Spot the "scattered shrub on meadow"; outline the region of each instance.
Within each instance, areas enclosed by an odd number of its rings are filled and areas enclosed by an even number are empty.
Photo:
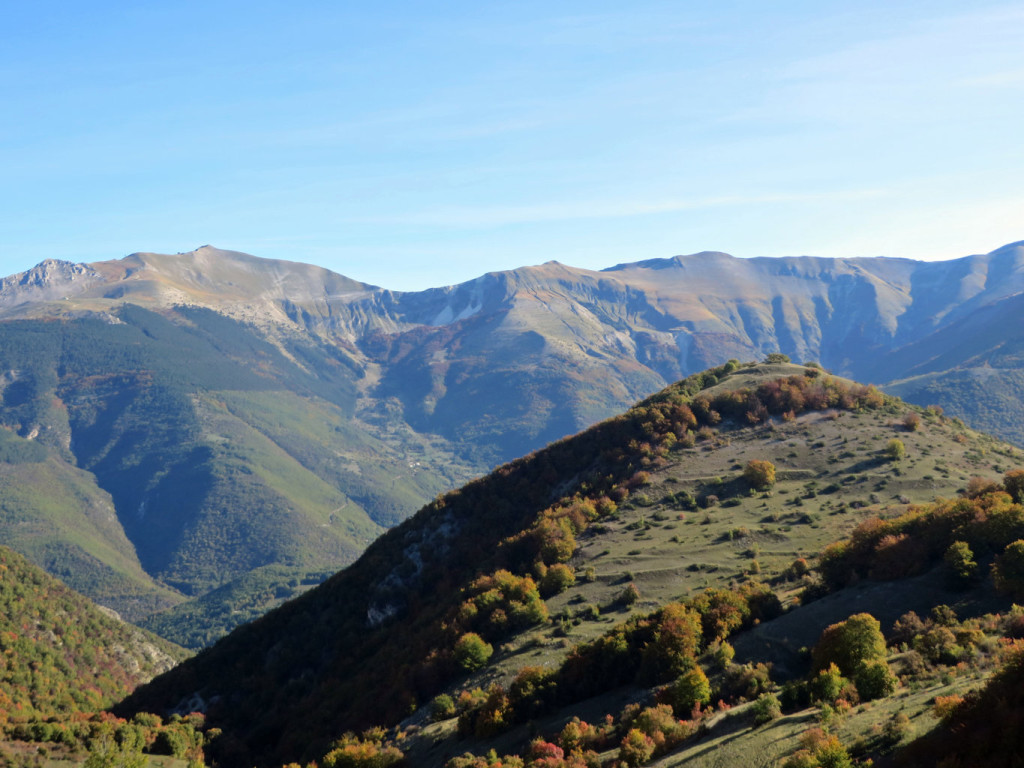
[[[902,440],[893,437],[887,444],[885,451],[886,456],[893,461],[899,461],[906,457],[906,447]]]
[[[770,489],[775,485],[776,479],[776,468],[774,464],[769,461],[763,460],[751,460],[747,464],[743,472],[743,477],[750,486],[756,490],[761,491],[765,491]]]
[[[782,709],[779,698],[771,692],[767,692],[762,694],[757,698],[752,707],[755,723],[759,725],[772,721],[780,717]]]

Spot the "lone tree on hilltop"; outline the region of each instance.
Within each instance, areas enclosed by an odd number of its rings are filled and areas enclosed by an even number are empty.
[[[792,361],[788,355],[778,352],[767,354],[764,360],[765,363],[774,364],[788,363]]]
[[[768,490],[773,487],[776,481],[776,468],[774,464],[765,460],[750,460],[746,466],[743,473],[743,477],[750,485],[753,488],[761,491]]]

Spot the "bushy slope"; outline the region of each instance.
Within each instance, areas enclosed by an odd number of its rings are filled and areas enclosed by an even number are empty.
[[[704,617],[741,594],[748,623],[775,600],[758,585],[773,582],[785,602],[801,587],[792,578],[795,560],[817,552],[889,503],[899,508],[965,487],[973,474],[995,477],[1021,458],[1018,452],[933,413],[922,414],[865,387],[826,376],[818,369],[784,365],[740,366],[732,363],[672,386],[623,415],[499,469],[490,476],[444,496],[374,543],[357,563],[310,592],[235,632],[215,646],[139,691],[121,707],[123,712],[172,706],[196,695],[209,702],[210,721],[226,730],[218,756],[228,765],[319,758],[343,731],[375,724],[394,725],[439,693],[500,680],[508,684],[525,666],[562,666],[575,644],[595,640],[636,610],[646,614],[680,599]],[[778,472],[773,493],[752,491],[743,469],[751,460],[770,460]],[[473,667],[470,634],[491,645],[495,653],[467,682],[465,669]],[[906,458],[893,462],[886,449],[893,438],[903,440]],[[586,672],[580,680],[628,682],[633,679]],[[653,625],[625,635],[641,643]],[[721,597],[702,597],[710,587]]]
[[[898,756],[896,765],[908,767],[943,766],[947,768],[1009,768],[1020,764],[1021,727],[1024,722],[1024,655],[1019,652],[981,690],[973,691],[954,709],[947,714],[945,720],[933,731],[910,744]]]
[[[79,712],[94,712],[115,702],[139,685],[186,657],[187,652],[149,633],[105,615],[81,595],[75,593],[7,547],[0,547],[0,716],[5,724]]]

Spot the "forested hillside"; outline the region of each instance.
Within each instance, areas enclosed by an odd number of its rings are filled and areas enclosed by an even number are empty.
[[[644,733],[655,744],[642,763],[711,728],[714,716],[690,713],[694,703],[739,705],[809,673],[800,646],[813,646],[826,627],[859,612],[877,613],[888,625],[912,609],[926,616],[934,604],[957,602],[957,588],[927,575],[942,563],[950,542],[912,542],[919,506],[939,495],[984,492],[1024,459],[1020,451],[973,432],[933,410],[914,409],[873,389],[832,377],[817,368],[774,363],[757,366],[732,363],[671,386],[622,415],[497,470],[490,476],[445,495],[375,542],[359,561],[324,584],[245,627],[134,694],[117,711],[166,708],[186,699],[209,701],[208,720],[225,732],[213,749],[226,765],[318,760],[329,765],[355,754],[384,756],[405,751],[413,764],[434,764],[467,750],[481,755],[493,746],[532,761],[528,733],[556,734],[574,715],[596,726],[583,740],[600,753],[633,738],[630,724],[639,716],[661,718]],[[860,531],[878,532],[873,548],[891,570],[869,564],[858,581],[828,565],[817,579],[812,570],[821,551],[829,564],[843,551],[826,545]],[[864,579],[911,579],[882,602]],[[1002,547],[1023,527],[1012,514],[991,547]],[[388,745],[384,731],[337,741],[344,732],[395,725]],[[870,522],[880,516],[904,515],[889,529]],[[809,693],[795,692],[786,707],[810,703]],[[669,710],[643,715],[655,703]]]
[[[110,706],[138,686],[184,659],[188,653],[160,638],[107,615],[7,547],[0,547],[0,721],[0,725],[75,713],[92,713]]]

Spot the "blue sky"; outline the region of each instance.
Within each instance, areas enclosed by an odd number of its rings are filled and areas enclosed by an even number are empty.
[[[0,273],[11,274],[49,257],[92,262],[142,250],[177,253],[208,243],[264,256],[316,263],[358,279],[396,289],[426,288],[550,259],[588,268],[704,250],[723,250],[738,256],[800,255],[953,258],[1024,239],[1024,45],[1024,4],[946,2],[485,2],[58,2],[4,4],[0,17]]]

